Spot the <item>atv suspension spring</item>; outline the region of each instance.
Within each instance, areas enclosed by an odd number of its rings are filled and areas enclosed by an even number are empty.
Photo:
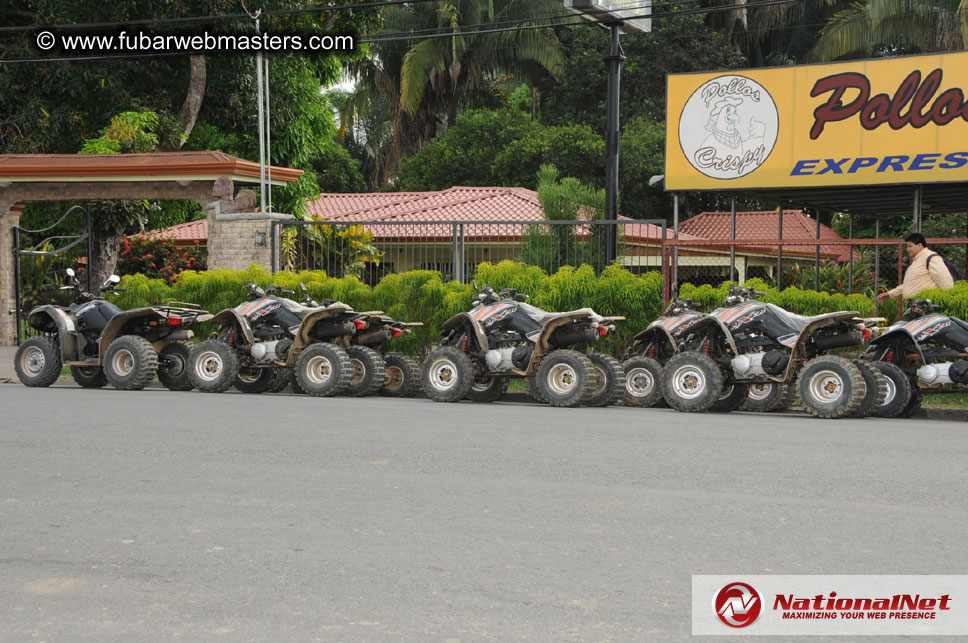
[[[712,350],[711,348],[711,344],[708,338],[703,341],[701,348],[701,353],[708,356],[711,355]]]
[[[236,347],[236,341],[235,330],[233,329],[228,332],[226,339],[226,343],[233,348]]]
[[[465,353],[468,352],[469,344],[469,338],[466,336],[464,336],[461,341],[460,344],[460,350]]]
[[[655,344],[652,344],[648,347],[647,352],[647,356],[650,358],[656,358],[657,354],[657,348]]]
[[[894,352],[895,351],[888,351],[888,352],[885,357],[885,361],[892,364],[896,362],[896,358]]]

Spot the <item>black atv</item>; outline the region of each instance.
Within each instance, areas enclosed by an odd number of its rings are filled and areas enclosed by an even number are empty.
[[[69,307],[49,305],[38,306],[28,314],[28,324],[44,333],[26,340],[17,350],[15,367],[20,380],[27,386],[51,386],[60,374],[63,363],[67,364],[75,381],[85,388],[99,388],[110,382],[117,389],[142,390],[156,374],[163,385],[172,390],[190,390],[192,386],[188,376],[187,363],[193,333],[189,328],[192,324],[210,319],[211,315],[196,306],[179,302],[125,311],[102,297],[104,292],[124,292],[115,286],[121,281],[117,275],[111,275],[95,294],[83,291],[72,269],[67,269],[68,284],[60,289],[73,291]]]
[[[670,303],[663,315],[655,320],[644,330],[634,337],[623,363],[627,378],[626,391],[622,398],[625,405],[643,407],[666,406],[662,395],[662,368],[680,349],[681,343],[689,336],[687,330],[707,316],[693,299],[678,298]],[[795,385],[762,380],[747,384],[747,395],[738,408],[745,411],[770,412],[785,410],[793,403],[796,393]],[[739,399],[731,386],[725,386],[721,397],[710,410],[714,412],[729,412],[737,409],[736,404]]]
[[[755,301],[763,292],[732,286],[724,305],[689,327],[678,353],[669,359],[663,370],[663,396],[670,407],[687,412],[707,412],[718,404],[721,410],[741,407],[748,395],[748,386],[757,384],[796,385],[803,407],[816,417],[831,418],[869,415],[887,395],[887,382],[881,373],[863,360],[825,354],[832,349],[862,345],[872,334],[857,312],[847,311],[808,317],[793,314],[774,305]]]
[[[705,313],[698,310],[698,304],[694,300],[677,298],[669,304],[663,315],[652,322],[647,328],[636,335],[625,355],[623,365],[626,375],[626,389],[623,395],[623,403],[628,406],[651,407],[664,403],[661,386],[663,365],[678,352],[680,343],[691,326],[706,317]]]
[[[223,392],[234,386],[243,393],[279,392],[289,384],[290,373],[293,368],[301,389],[313,396],[327,396],[339,394],[349,386],[353,369],[346,347],[350,337],[365,326],[350,307],[339,302],[309,307],[283,296],[294,292],[270,285],[265,292],[253,282],[246,286],[249,301],[220,312],[212,320],[219,328],[211,337],[195,346],[189,358],[189,373],[193,386],[204,392]]]
[[[455,402],[465,398],[481,402],[495,401],[505,394],[511,377],[527,377],[529,391],[536,400],[556,406],[571,407],[583,404],[605,406],[617,402],[625,388],[625,375],[619,360],[602,353],[584,354],[570,348],[578,344],[596,342],[614,328],[613,322],[624,317],[603,317],[588,308],[562,313],[550,313],[525,303],[528,296],[507,288],[498,293],[485,284],[474,298],[472,310],[456,315],[443,324],[443,340],[424,360],[422,371],[423,388],[430,399],[440,402]]]
[[[409,397],[419,389],[419,366],[415,360],[399,352],[390,352],[383,356],[379,351],[387,342],[412,332],[412,327],[421,326],[422,322],[398,322],[379,311],[357,312],[353,318],[358,331],[349,337],[349,342],[345,349],[351,361],[352,371],[350,382],[343,394],[349,396],[365,396],[377,393],[391,397]],[[305,285],[300,284],[303,294],[303,306],[316,307],[321,305],[311,298]],[[294,373],[291,380],[292,390],[297,393],[303,392]],[[327,306],[337,303],[332,300],[323,300],[323,305]]]
[[[889,383],[888,396],[873,412],[877,417],[910,417],[921,405],[923,394],[956,392],[968,390],[968,323],[955,317],[937,314],[941,306],[933,305],[929,299],[916,299],[909,301],[902,320],[889,327],[872,341],[864,357],[885,375]]]

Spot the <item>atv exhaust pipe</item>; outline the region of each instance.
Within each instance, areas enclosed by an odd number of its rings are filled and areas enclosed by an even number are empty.
[[[352,321],[348,321],[341,324],[329,325],[317,325],[313,330],[312,336],[321,340],[326,340],[338,337],[355,334],[356,330],[356,326]]]
[[[356,342],[361,345],[374,345],[381,344],[390,339],[390,332],[385,328],[382,328],[356,335]]]
[[[819,351],[824,351],[836,348],[860,345],[863,343],[863,335],[860,330],[850,331],[850,332],[833,335],[828,335],[816,336],[814,339],[814,345]]]
[[[576,344],[593,342],[599,340],[599,335],[597,327],[590,328],[586,327],[574,328],[570,328],[566,327],[553,332],[549,343],[559,346],[570,346]]]

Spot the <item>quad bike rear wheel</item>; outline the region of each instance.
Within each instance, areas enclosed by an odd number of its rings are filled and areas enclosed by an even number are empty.
[[[157,374],[159,380],[167,389],[175,391],[190,391],[193,387],[189,374],[189,358],[192,346],[191,342],[174,341],[166,344],[159,353],[159,364]]]
[[[589,406],[596,407],[604,407],[613,405],[622,397],[626,389],[626,374],[621,362],[612,356],[599,352],[591,352],[588,357],[599,374],[600,382],[599,386],[585,403]]]
[[[882,405],[888,394],[888,380],[879,369],[873,366],[871,362],[861,359],[856,359],[852,362],[859,368],[864,379],[867,391],[863,401],[861,407],[853,417],[867,417],[873,414],[874,410]]]
[[[849,359],[833,355],[823,355],[810,360],[802,370],[798,383],[798,392],[804,408],[815,417],[829,419],[848,417],[859,411],[867,393],[867,387],[859,368]]]
[[[796,396],[796,385],[774,382],[756,382],[748,385],[748,393],[742,407],[743,410],[757,412],[777,412],[785,410],[793,404]]]
[[[289,386],[292,375],[292,369],[283,367],[272,369],[272,377],[269,385],[265,392],[269,393],[276,393],[280,392]]]
[[[653,407],[662,401],[662,365],[653,358],[642,356],[636,356],[625,361],[623,365],[626,376],[626,385],[622,400],[626,406],[647,407]]]
[[[349,384],[353,373],[353,369],[349,357],[344,349],[334,344],[326,342],[318,342],[307,347],[300,354],[296,362],[295,371],[298,379],[299,387],[309,395],[320,397],[337,395],[343,392]]]
[[[886,418],[904,417],[904,413],[916,395],[920,397],[915,391],[911,381],[903,371],[896,364],[885,362],[875,361],[870,364],[882,373],[888,382],[885,397],[881,404],[874,408],[872,413],[875,417]]]
[[[243,366],[240,369],[234,381],[233,386],[239,391],[243,393],[256,394],[267,392],[274,380],[273,375],[277,369],[273,367],[265,368],[256,368]]]
[[[62,363],[59,347],[55,340],[46,336],[36,336],[28,339],[18,347],[15,357],[15,370],[18,378],[26,387],[48,387],[54,383],[60,375]]]
[[[663,397],[670,407],[682,412],[705,412],[711,410],[723,394],[724,382],[724,374],[718,364],[709,356],[696,351],[685,351],[676,354],[667,362],[663,369],[662,393]]]
[[[451,346],[440,346],[431,351],[423,363],[421,374],[422,385],[425,392],[430,399],[439,402],[456,402],[465,398],[473,386],[475,378],[473,365],[467,354]]]
[[[537,389],[542,398],[551,406],[564,407],[580,406],[590,399],[601,386],[601,376],[598,370],[587,356],[577,351],[569,349],[560,349],[552,352],[542,359],[535,377]]]
[[[106,376],[111,385],[120,390],[142,390],[153,379],[158,369],[158,356],[150,342],[143,337],[134,335],[124,335],[112,341],[105,352],[103,367]]]
[[[374,395],[383,387],[386,381],[386,369],[383,356],[372,348],[359,345],[351,345],[346,350],[352,366],[352,374],[350,382],[343,394],[349,396],[357,397]]]
[[[236,381],[240,367],[239,357],[234,349],[226,343],[212,338],[194,346],[190,352],[188,363],[190,381],[194,387],[203,392],[216,393],[222,393],[228,390]]]
[[[546,404],[547,400],[543,397],[538,389],[536,378],[533,374],[525,377],[528,395],[535,401],[542,404]]]
[[[499,400],[506,393],[508,389],[510,379],[508,375],[495,375],[493,376],[478,376],[467,394],[467,398],[476,402],[491,402]]]
[[[735,411],[740,409],[743,405],[748,396],[748,385],[744,384],[726,384],[720,397],[714,404],[710,410],[712,412],[719,412],[726,413]]]
[[[99,366],[71,366],[70,371],[73,378],[78,385],[85,388],[103,388],[107,383],[107,379],[103,372],[103,368]]]
[[[415,360],[399,352],[390,352],[384,357],[386,378],[384,385],[379,391],[381,395],[389,397],[410,397],[419,389],[420,381],[420,368]]]

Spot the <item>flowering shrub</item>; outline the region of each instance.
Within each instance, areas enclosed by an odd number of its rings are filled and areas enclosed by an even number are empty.
[[[123,238],[115,271],[121,275],[142,274],[150,278],[159,278],[164,280],[171,285],[180,273],[187,270],[206,270],[206,261],[197,245],[188,248],[178,247],[172,238],[168,237],[139,235]]]

